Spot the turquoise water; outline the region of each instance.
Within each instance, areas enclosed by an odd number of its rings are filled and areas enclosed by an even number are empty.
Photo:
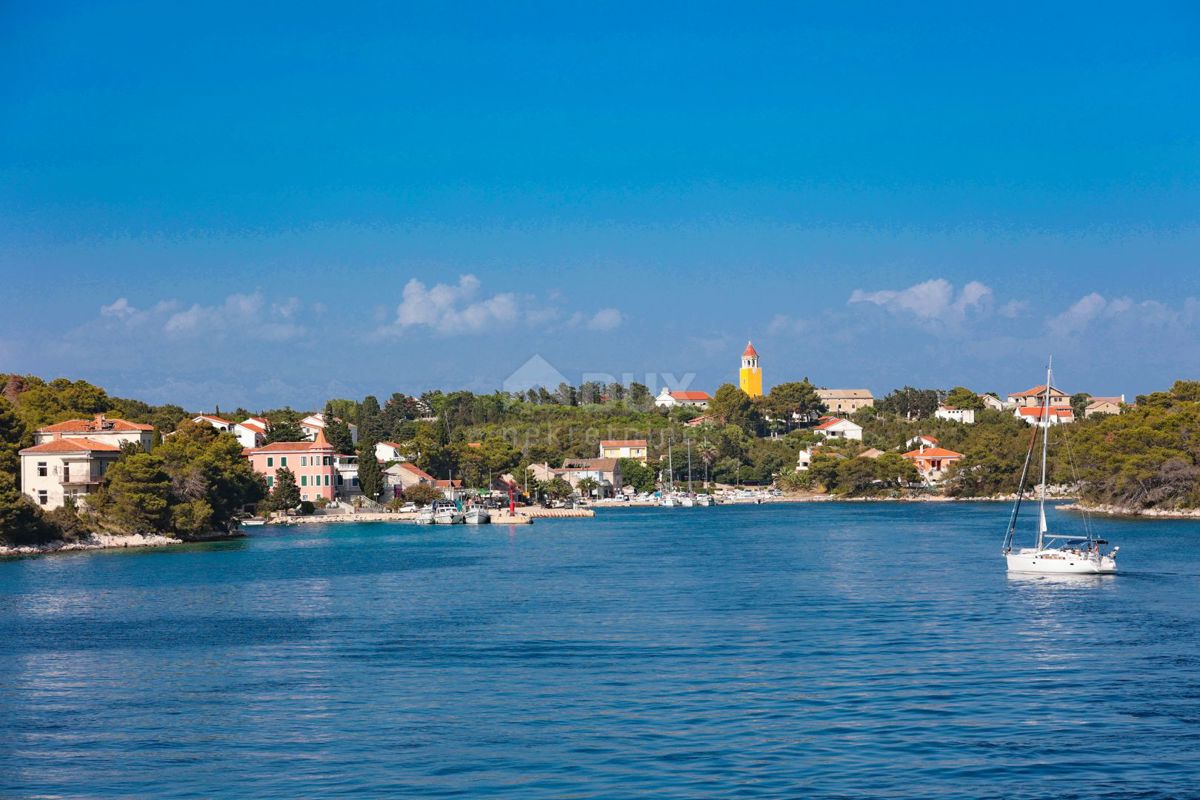
[[[542,521],[527,527],[324,526],[266,530],[245,540],[162,550],[78,554],[0,562],[0,795],[71,797],[505,796],[510,797],[1184,797],[1200,795],[1200,524],[1101,521],[1102,531],[1122,544],[1122,574],[1113,578],[1017,580],[1006,577],[999,549],[1008,509],[999,505],[871,504],[608,511],[591,520]]]

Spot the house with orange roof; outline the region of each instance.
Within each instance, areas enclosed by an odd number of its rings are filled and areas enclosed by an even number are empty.
[[[920,448],[904,453],[903,457],[911,461],[926,483],[934,484],[944,479],[952,466],[964,458],[963,454],[940,447],[931,447],[921,446]]]
[[[703,410],[707,408],[712,399],[708,393],[703,391],[673,391],[664,387],[655,400],[656,407],[669,409],[682,406]]]
[[[855,423],[843,418],[826,416],[820,419],[819,424],[812,429],[814,433],[827,438],[834,438],[861,441],[863,434],[863,428]]]
[[[1053,425],[1071,423],[1075,421],[1074,411],[1070,405],[1053,405],[1047,409],[1042,406],[1022,406],[1014,409],[1014,416],[1031,425],[1039,425],[1045,427]]]
[[[22,491],[44,510],[52,510],[62,506],[68,498],[78,502],[86,502],[85,498],[99,487],[107,470],[120,457],[121,449],[119,444],[78,436],[65,437],[51,433],[52,438],[20,451]]]
[[[1117,415],[1121,413],[1125,404],[1125,395],[1105,397],[1090,397],[1084,412],[1085,419],[1096,415],[1103,414]]]
[[[273,489],[278,471],[283,468],[289,469],[294,475],[302,500],[313,501],[322,498],[333,501],[336,490],[335,450],[325,438],[323,430],[318,430],[315,441],[287,442],[276,442],[248,450],[244,453],[255,471],[266,477],[268,488]]]
[[[1008,407],[1031,407],[1044,406],[1046,402],[1046,395],[1047,389],[1046,385],[1039,385],[1025,391],[1013,393],[1008,396]],[[1049,387],[1050,395],[1049,405],[1054,406],[1069,406],[1071,395],[1052,386]]]
[[[620,459],[625,458],[638,460],[645,465],[648,459],[648,439],[629,439],[627,440],[603,440],[599,442],[599,457]]]
[[[239,441],[244,449],[253,449],[262,445],[266,437],[268,422],[265,418],[257,417],[251,417],[234,425],[232,431]]]
[[[376,443],[375,448],[376,459],[382,463],[406,460],[406,449],[401,444],[390,441],[382,441]]]
[[[308,439],[314,440],[318,431],[325,429],[327,422],[323,413],[319,412],[307,416],[299,421],[299,425]],[[350,431],[352,442],[357,445],[358,439],[358,426],[352,423],[346,423]]]
[[[409,461],[400,461],[383,470],[384,494],[385,499],[399,497],[404,490],[416,485],[436,486],[437,480],[432,476]]]
[[[118,447],[127,443],[138,445],[148,452],[152,449],[155,428],[151,425],[131,422],[117,418],[110,418],[103,414],[97,414],[90,419],[74,419],[57,423],[38,429],[34,436],[35,445],[61,438],[85,438]]]
[[[199,424],[206,424],[211,426],[220,431],[225,431],[232,432],[235,425],[232,421],[222,418],[216,415],[205,414],[201,414],[192,418],[193,422]]]

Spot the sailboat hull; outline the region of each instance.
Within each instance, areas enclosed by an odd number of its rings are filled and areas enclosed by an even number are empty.
[[[1008,572],[1066,574],[1115,574],[1117,570],[1116,559],[1111,555],[1080,550],[1052,548],[1046,549],[1025,548],[1018,551],[1006,553],[1007,566]]]

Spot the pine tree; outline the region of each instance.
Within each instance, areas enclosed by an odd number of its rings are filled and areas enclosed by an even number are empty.
[[[378,501],[383,489],[383,475],[375,453],[375,443],[368,440],[362,439],[359,444],[358,455],[358,477],[361,490],[365,496],[374,501]]]
[[[293,472],[286,467],[280,467],[276,472],[274,478],[274,485],[267,502],[268,510],[287,510],[292,509],[299,505],[301,501],[300,492]]]

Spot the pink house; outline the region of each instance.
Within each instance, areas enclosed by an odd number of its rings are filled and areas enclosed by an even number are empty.
[[[255,471],[266,476],[268,487],[273,489],[277,470],[284,466],[293,472],[302,500],[314,501],[319,498],[334,499],[336,484],[334,460],[334,449],[327,441],[322,430],[318,431],[314,442],[277,442],[244,451]]]

